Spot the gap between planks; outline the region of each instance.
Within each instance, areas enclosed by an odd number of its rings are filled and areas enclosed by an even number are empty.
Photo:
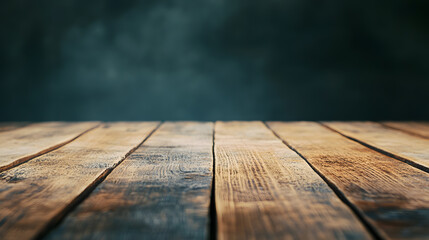
[[[209,239],[212,240],[217,240],[217,226],[218,222],[217,221],[216,200],[215,194],[216,192],[215,186],[216,174],[216,166],[215,137],[216,132],[215,130],[216,122],[213,122],[212,141],[212,172],[213,174],[211,186],[211,191],[209,209],[209,224],[210,222],[209,231]]]

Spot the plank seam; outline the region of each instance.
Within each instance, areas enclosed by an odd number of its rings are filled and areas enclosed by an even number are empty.
[[[71,139],[68,140],[55,145],[42,150],[34,154],[29,155],[16,160],[9,164],[2,166],[0,166],[0,173],[4,171],[9,170],[20,165],[25,163],[35,158],[51,152],[60,148],[72,142],[83,135],[93,130],[101,125],[101,123],[98,124],[82,132]]]
[[[321,122],[318,122],[319,124],[332,131],[348,139],[358,143],[370,149],[380,153],[394,159],[398,160],[418,169],[427,173],[429,173],[429,167],[420,164],[408,159],[382,149],[364,142],[356,138],[347,135],[335,129],[334,129],[327,125]]]
[[[392,126],[389,125],[382,122],[375,122],[383,126],[384,127],[392,129],[398,131],[417,137],[425,139],[429,139],[429,138],[423,135],[416,133],[412,132],[402,129]]]
[[[387,238],[380,232],[369,222],[364,215],[354,204],[350,202],[344,194],[333,182],[328,179],[318,170],[298,151],[293,147],[285,140],[280,137],[266,122],[263,122],[266,127],[285,145],[293,151],[305,161],[325,182],[332,190],[336,195],[345,205],[349,207],[354,214],[361,222],[365,228],[374,238],[379,240]]]
[[[215,197],[215,183],[216,167],[215,146],[215,128],[216,122],[213,123],[212,140],[212,161],[213,159],[212,173],[213,177],[212,177],[211,198],[210,196],[209,215],[209,219],[210,223],[209,230],[210,231],[209,238],[211,240],[216,240],[217,238],[217,215]]]
[[[99,185],[106,179],[111,172],[125,160],[151,137],[155,131],[159,129],[163,122],[160,122],[139,144],[126,153],[124,157],[111,167],[106,169],[90,184],[78,195],[68,204],[55,216],[35,235],[34,239],[38,240],[43,238],[52,230],[61,224],[61,223],[67,216],[69,214],[93,192],[97,187]]]

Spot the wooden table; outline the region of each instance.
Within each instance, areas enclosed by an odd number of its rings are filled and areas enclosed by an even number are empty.
[[[429,239],[429,123],[415,122],[253,122],[116,122],[112,123],[86,122],[4,123],[0,125],[0,239],[220,239]]]

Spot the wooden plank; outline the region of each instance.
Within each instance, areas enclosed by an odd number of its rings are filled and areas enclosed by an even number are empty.
[[[87,131],[96,127],[100,123],[92,122],[71,123],[59,122],[46,122],[42,123],[32,124],[26,127],[19,128],[15,130],[3,132],[0,133],[0,172],[16,166],[33,158],[41,155],[58,148],[72,141]]]
[[[325,122],[323,124],[336,131],[365,145],[381,152],[385,154],[408,163],[422,170],[429,172],[429,139],[425,139],[418,137],[396,130],[385,127],[380,124],[372,122]]]
[[[394,129],[400,130],[414,135],[429,139],[429,122],[382,122],[382,124]]]
[[[1,122],[0,125],[0,132],[13,130],[27,125],[30,124],[27,122]]]
[[[335,194],[329,187],[311,168],[307,163],[294,152],[286,146],[261,122],[217,122],[215,128],[215,197],[218,226],[218,239],[367,239],[371,238],[361,223],[352,212]]]
[[[429,174],[419,170],[401,161],[396,160],[363,146],[336,133],[317,123],[311,122],[296,122],[290,123],[272,122],[268,124],[276,133],[305,158],[319,172],[341,192],[352,205],[356,207],[361,216],[376,227],[381,236],[393,239],[423,239],[429,237]]]
[[[38,236],[62,218],[69,208],[78,201],[88,188],[96,184],[134,148],[138,146],[156,127],[157,123],[147,122],[145,123],[120,123],[104,124],[63,147],[34,159],[24,164],[0,173],[0,235],[2,240],[13,239],[31,239]]]
[[[208,239],[210,193],[212,178],[212,143],[213,123],[204,123],[186,122],[170,123],[166,122],[146,142],[117,167],[77,209],[70,214],[60,226],[48,235],[46,239]]]

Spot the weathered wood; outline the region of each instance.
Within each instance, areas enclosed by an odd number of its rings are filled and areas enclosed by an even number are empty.
[[[334,130],[339,132],[344,135],[381,152],[385,154],[408,163],[425,171],[429,172],[429,139],[426,139],[408,134],[403,132],[385,127],[380,124],[372,122],[325,122],[324,124]]]
[[[387,126],[391,128],[397,129],[414,135],[429,139],[429,122],[382,122],[382,124]]]
[[[27,125],[30,123],[26,122],[0,122],[0,132],[13,130]]]
[[[117,167],[77,209],[70,214],[60,226],[48,235],[48,239],[207,239],[208,233],[210,193],[212,178],[212,143],[213,123],[178,122],[173,124],[166,122],[139,148]]]
[[[0,172],[11,168],[24,162],[58,148],[72,141],[87,131],[97,126],[100,123],[92,122],[71,123],[57,122],[46,122],[44,123],[40,123],[32,124],[26,127],[19,128],[15,130],[3,132],[0,133]]]
[[[217,122],[215,129],[215,197],[218,226],[218,239],[370,239],[369,235],[361,223],[350,210],[335,194],[329,187],[311,168],[307,163],[294,152],[286,146],[261,122]]]
[[[337,133],[317,123],[309,122],[296,122],[290,123],[272,122],[268,124],[276,133],[305,158],[319,172],[330,182],[335,185],[353,206],[357,207],[362,216],[377,228],[379,233],[383,236],[394,239],[423,239],[429,237],[429,174],[428,174],[405,163],[391,158],[344,137]]]
[[[24,164],[0,173],[0,235],[2,240],[13,239],[32,239],[60,219],[70,205],[77,201],[88,187],[98,182],[108,171],[124,158],[131,150],[139,145],[158,124],[150,122],[146,123],[119,123],[105,124],[84,135],[72,142],[56,150],[38,157]]]

